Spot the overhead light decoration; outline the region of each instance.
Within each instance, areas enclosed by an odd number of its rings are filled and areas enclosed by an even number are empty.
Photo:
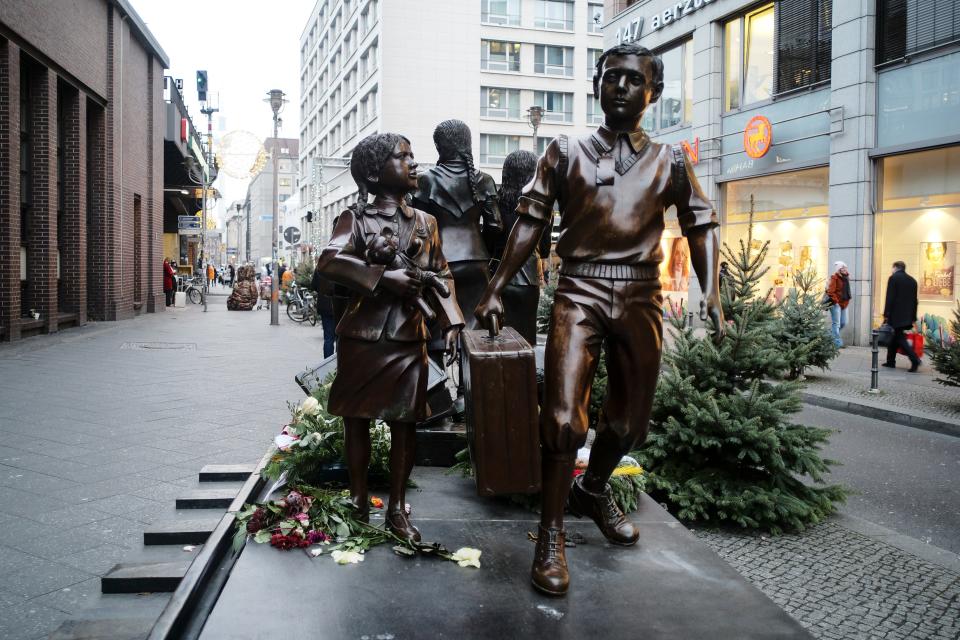
[[[262,143],[259,138],[250,132],[242,130],[226,133],[221,140],[216,156],[217,163],[223,172],[232,177],[240,179],[246,179],[255,177],[262,171],[266,164],[268,157]]]

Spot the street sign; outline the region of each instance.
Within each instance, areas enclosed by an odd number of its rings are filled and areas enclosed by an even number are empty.
[[[294,227],[288,227],[283,231],[283,236],[287,243],[291,244],[295,244],[300,241],[301,234],[298,228]]]
[[[197,216],[181,215],[178,218],[178,230],[182,231],[187,230],[193,230],[200,231],[202,226],[201,217]]]

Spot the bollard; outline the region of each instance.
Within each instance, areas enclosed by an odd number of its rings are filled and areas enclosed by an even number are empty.
[[[879,337],[879,331],[873,328],[871,337],[872,351],[871,382],[871,388],[869,389],[869,393],[874,394],[879,394],[879,347],[878,343]]]
[[[691,310],[687,315],[687,327],[691,328],[692,330],[693,326],[694,313]]]

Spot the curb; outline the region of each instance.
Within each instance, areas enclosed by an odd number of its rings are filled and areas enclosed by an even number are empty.
[[[839,512],[832,518],[834,522],[846,529],[883,542],[932,564],[936,565],[946,570],[960,574],[960,555],[868,521],[858,517]]]
[[[861,402],[803,391],[801,395],[804,403],[845,412],[928,431],[956,437],[960,437],[960,423],[923,416],[879,407]]]

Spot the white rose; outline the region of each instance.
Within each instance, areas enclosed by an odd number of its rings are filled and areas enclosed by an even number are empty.
[[[319,413],[320,405],[319,401],[313,397],[308,397],[302,402],[301,407],[301,411],[306,415],[316,415]]]
[[[471,566],[476,568],[480,568],[480,562],[481,550],[472,548],[465,547],[459,549],[453,554],[452,559],[457,562],[460,567],[466,567]]]
[[[338,564],[344,565],[347,564],[355,564],[363,561],[364,557],[361,553],[354,551],[334,550],[331,555],[334,561]]]

